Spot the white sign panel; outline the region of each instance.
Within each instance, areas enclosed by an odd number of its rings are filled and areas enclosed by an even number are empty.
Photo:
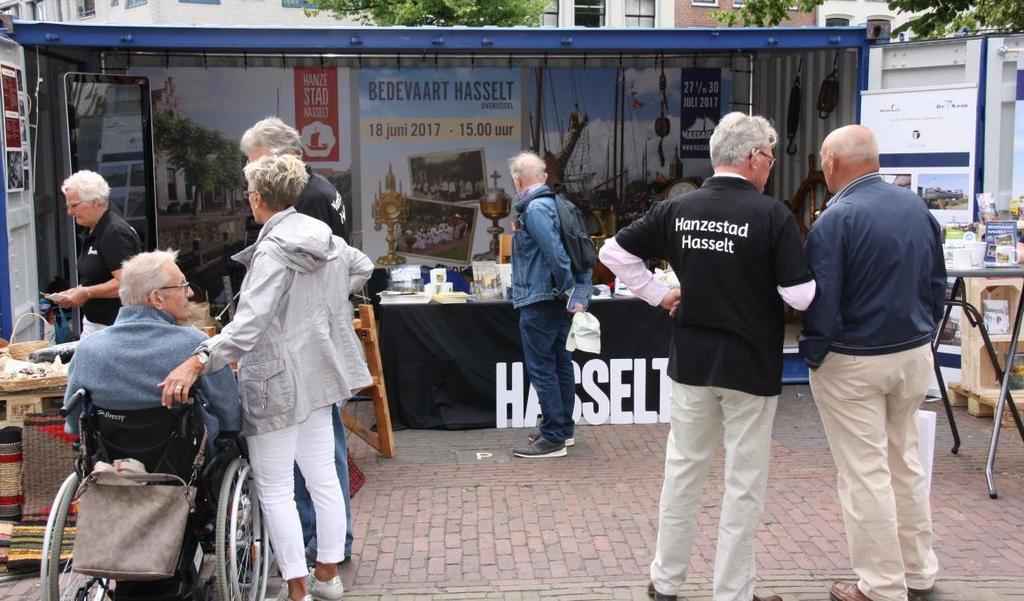
[[[936,89],[862,92],[862,123],[876,134],[879,144],[881,171],[886,181],[912,190],[922,197],[940,223],[969,222],[974,221],[974,177],[977,117],[977,89],[974,85]]]

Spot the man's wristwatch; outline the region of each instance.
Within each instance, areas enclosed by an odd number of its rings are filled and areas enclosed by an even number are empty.
[[[209,353],[206,349],[202,349],[202,348],[194,352],[192,356],[197,358],[199,361],[201,366],[205,367],[209,360]]]

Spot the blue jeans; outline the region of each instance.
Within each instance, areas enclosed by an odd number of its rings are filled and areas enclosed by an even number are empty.
[[[353,539],[351,506],[345,429],[340,417],[340,409],[334,405],[332,412],[335,446],[335,465],[344,501],[347,529],[344,553],[346,558],[350,557]],[[295,470],[294,491],[303,533],[303,540],[307,547],[316,550],[316,516],[311,497],[306,488],[305,480],[296,465]]]
[[[573,316],[565,309],[564,301],[552,300],[525,305],[519,309],[519,325],[526,369],[531,382],[537,393],[542,415],[539,426],[542,436],[551,443],[561,443],[573,436],[573,412],[575,400],[575,384],[571,353],[564,348]]]

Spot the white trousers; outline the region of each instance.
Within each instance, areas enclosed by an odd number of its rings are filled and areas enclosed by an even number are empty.
[[[877,356],[857,356],[829,353],[819,368],[811,373],[810,384],[838,471],[838,495],[843,514],[852,566],[859,578],[858,587],[871,601],[905,601],[908,597],[907,588],[926,589],[933,585],[939,566],[934,551],[929,499],[924,472],[918,454],[917,412],[926,395],[933,371],[931,348],[924,345],[907,351]]]
[[[83,316],[82,321],[82,327],[80,335],[80,339],[84,339],[97,332],[108,327],[106,324],[101,324],[92,322],[87,318]]]
[[[331,414],[332,406],[316,409],[305,422],[278,430],[247,437],[249,453],[263,511],[268,523],[271,540],[282,576],[286,581],[308,575],[302,529],[294,496],[294,480],[293,465],[297,464],[304,478],[316,511],[317,561],[323,563],[336,563],[344,560],[344,546],[346,534],[346,519],[344,502],[334,462],[334,434]]]
[[[715,601],[749,601],[753,598],[756,575],[754,552],[755,536],[761,518],[769,464],[772,426],[779,396],[756,396],[726,388],[690,386],[673,382],[671,409],[671,427],[666,448],[665,477],[660,503],[659,526],[655,556],[651,566],[651,580],[659,593],[677,594],[685,581],[695,534],[703,484],[710,463],[724,434],[725,460],[725,494],[722,502],[714,570],[713,597]]]

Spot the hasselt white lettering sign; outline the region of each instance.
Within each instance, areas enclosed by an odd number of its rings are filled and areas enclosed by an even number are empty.
[[[573,362],[575,381],[581,390],[577,391],[573,415],[575,422],[594,425],[607,424],[648,424],[669,421],[671,381],[667,373],[668,358],[625,358],[605,359],[595,358],[582,363]],[[536,391],[532,385],[525,387],[525,368],[522,362],[496,363],[496,423],[498,428],[537,426],[540,414],[540,406]],[[648,391],[657,391],[659,406],[657,410],[647,408]]]

